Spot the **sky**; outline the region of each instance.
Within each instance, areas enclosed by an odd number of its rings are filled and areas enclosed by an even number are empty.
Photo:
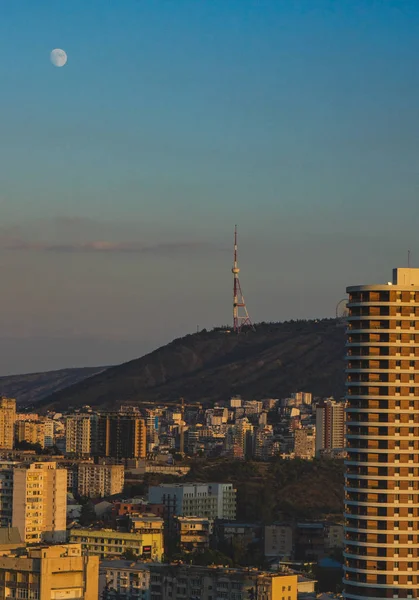
[[[1,0],[0,9],[0,269],[2,284],[0,320],[0,375],[69,367],[114,364],[136,357],[186,333],[232,322],[232,249],[234,224],[238,223],[240,278],[251,318],[254,322],[333,316],[347,285],[389,281],[393,266],[406,266],[409,248],[412,266],[419,266],[418,220],[419,216],[419,2],[412,0],[131,0],[106,2],[102,0]],[[48,58],[53,47],[67,51],[68,63],[56,69]]]

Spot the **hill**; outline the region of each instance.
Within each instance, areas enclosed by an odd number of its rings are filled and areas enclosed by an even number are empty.
[[[80,406],[86,404],[98,407],[114,407],[122,403],[153,402],[176,402],[183,396],[186,402],[200,402],[207,404],[239,394],[244,398],[282,397],[294,391],[305,390],[321,396],[333,395],[337,397],[343,395],[344,371],[344,329],[336,326],[335,319],[315,321],[293,321],[281,323],[261,323],[256,326],[256,331],[247,331],[239,335],[220,329],[209,332],[205,331],[178,339],[141,358],[113,367],[47,397],[40,403],[45,407],[60,409]]]
[[[53,393],[63,389],[91,376],[103,371],[104,367],[93,367],[91,368],[72,368],[40,373],[35,373],[0,377],[0,395],[8,397],[16,398],[19,405],[30,405],[38,402],[47,396]]]

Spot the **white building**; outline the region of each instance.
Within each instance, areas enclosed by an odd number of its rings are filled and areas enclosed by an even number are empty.
[[[236,515],[236,491],[232,484],[218,483],[191,483],[189,484],[161,484],[158,486],[151,486],[149,489],[149,502],[155,504],[163,504],[166,509],[166,516],[169,517],[173,515],[186,516],[206,517],[210,519],[223,519],[234,520]]]
[[[66,454],[89,455],[91,452],[91,416],[86,414],[77,414],[66,417],[65,425],[66,429],[65,433],[66,437]]]

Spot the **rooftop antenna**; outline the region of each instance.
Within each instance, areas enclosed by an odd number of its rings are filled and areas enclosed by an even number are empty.
[[[234,332],[239,333],[241,332],[242,328],[247,326],[254,329],[247,310],[239,279],[239,274],[240,270],[238,266],[237,253],[237,225],[235,225],[234,240],[234,259],[232,271],[233,275],[233,328]]]
[[[411,252],[409,248],[408,253],[408,268],[410,268],[410,260]]]

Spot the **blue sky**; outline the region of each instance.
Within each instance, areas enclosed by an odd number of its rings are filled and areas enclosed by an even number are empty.
[[[0,208],[0,263],[3,283],[0,346],[3,373],[119,362],[134,357],[181,334],[231,321],[231,247],[234,224],[239,223],[241,280],[252,319],[259,321],[332,315],[346,285],[389,280],[391,267],[405,264],[411,247],[413,264],[419,264],[417,224],[419,213],[419,5],[418,1],[272,0],[73,0],[63,1],[3,0],[0,5]],[[51,66],[48,53],[57,46],[68,53],[68,64],[61,69]]]

